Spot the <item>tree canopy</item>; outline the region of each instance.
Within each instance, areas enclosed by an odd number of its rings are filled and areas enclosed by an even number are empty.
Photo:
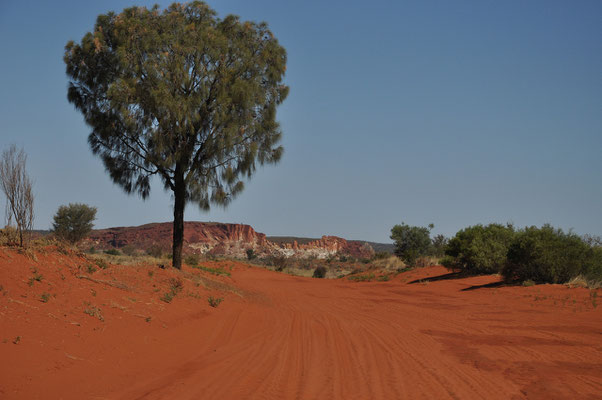
[[[434,226],[431,223],[428,228],[415,226],[410,226],[402,222],[400,225],[395,225],[391,230],[391,234],[390,238],[394,241],[395,248],[394,252],[398,257],[411,266],[415,265],[418,258],[427,254],[431,246],[430,231]]]
[[[174,193],[174,224],[173,265],[180,269],[183,238],[183,216],[186,202],[196,203],[202,210],[208,210],[211,204],[227,205],[243,188],[243,179],[251,176],[258,164],[278,162],[284,149],[278,145],[282,132],[276,120],[276,108],[287,96],[289,88],[282,83],[286,67],[286,52],[265,24],[239,20],[237,16],[229,15],[222,19],[204,2],[195,1],[187,4],[174,3],[162,12],[157,5],[150,9],[139,7],[128,8],[117,14],[112,12],[98,16],[93,32],[87,32],[79,44],[71,41],[66,46],[64,58],[69,79],[68,98],[82,114],[92,130],[88,138],[92,151],[102,159],[110,177],[128,193],[138,193],[145,199],[150,193],[152,176],[160,177],[165,189]]]

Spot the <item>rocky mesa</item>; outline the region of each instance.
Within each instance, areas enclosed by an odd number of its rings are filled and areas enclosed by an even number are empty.
[[[337,254],[341,254],[358,258],[370,258],[374,253],[373,248],[367,243],[360,241],[348,241],[342,238],[334,236],[323,236],[322,238],[301,243],[296,240],[275,242],[268,239],[265,234],[256,232],[250,225],[209,222],[185,222],[184,235],[184,253],[246,257],[247,250],[252,249],[258,257],[281,256],[301,258],[308,258],[313,257],[323,259]],[[118,227],[98,230],[94,230],[86,241],[85,245],[105,250],[113,248],[122,248],[128,245],[138,249],[147,250],[153,247],[159,247],[164,251],[170,251],[172,242],[173,228],[172,223],[154,223],[133,227]]]

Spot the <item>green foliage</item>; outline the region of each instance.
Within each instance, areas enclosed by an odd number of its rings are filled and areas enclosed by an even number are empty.
[[[40,296],[40,301],[44,303],[48,302],[50,298],[50,294],[45,292]]]
[[[176,278],[170,278],[168,281],[169,290],[160,297],[160,301],[161,300],[167,303],[170,303],[177,294],[182,291],[183,287],[183,283],[180,279]]]
[[[214,275],[219,275],[230,276],[231,274],[227,271],[224,270],[220,268],[214,268],[202,266],[193,266],[193,267],[210,273]]]
[[[317,266],[313,273],[313,278],[325,278],[327,271],[325,267],[323,266]]]
[[[239,20],[237,16],[229,15],[222,19],[204,2],[194,1],[186,4],[175,3],[161,11],[158,6],[148,9],[144,7],[131,7],[118,14],[110,13],[98,16],[94,30],[85,34],[80,43],[70,42],[66,45],[64,59],[69,80],[68,99],[83,115],[91,130],[88,140],[93,152],[101,158],[112,179],[128,193],[138,192],[145,199],[150,193],[150,181],[153,176],[158,176],[166,189],[174,192],[174,225],[173,266],[180,269],[183,238],[183,216],[186,202],[196,203],[202,210],[208,210],[211,204],[226,205],[243,189],[243,179],[251,177],[258,164],[277,163],[284,150],[278,144],[282,133],[276,118],[276,109],[287,97],[288,87],[282,83],[286,67],[286,52],[265,24]]]
[[[431,256],[438,257],[443,257],[445,253],[445,250],[449,241],[449,239],[443,235],[442,234],[438,234],[432,238],[432,243],[430,252],[429,252]]]
[[[52,229],[55,235],[59,238],[74,244],[86,237],[92,229],[96,215],[97,209],[81,203],[71,203],[67,206],[63,205],[59,207],[58,211],[55,215]]]
[[[247,259],[250,261],[256,258],[257,256],[254,250],[252,249],[247,249],[246,252]]]
[[[404,223],[400,225],[395,225],[391,230],[391,234],[390,238],[394,241],[395,249],[395,254],[407,264],[413,266],[419,257],[423,256],[428,254],[431,244],[430,235],[430,231],[433,227],[431,223],[428,228],[413,226],[409,226]]]
[[[484,226],[479,224],[464,229],[456,233],[455,237],[450,239],[445,251],[446,257],[442,260],[442,264],[450,269],[471,274],[487,274],[500,273],[506,262],[506,257],[509,246],[515,235],[515,231],[512,225],[491,224]]]
[[[208,302],[210,306],[214,308],[218,307],[220,303],[225,299],[221,298],[214,298],[213,296],[209,296],[208,298]]]
[[[526,228],[516,234],[516,237],[508,249],[507,263],[503,270],[504,277],[508,280],[517,280],[521,281],[530,280],[539,283],[564,283],[581,274],[591,277],[598,275],[602,276],[602,257],[596,247],[591,247],[581,238],[573,233],[566,233],[549,225],[545,225],[540,228],[534,226]]]
[[[104,252],[105,254],[110,255],[117,256],[121,254],[121,253],[118,249],[112,248],[113,249],[105,250]]]

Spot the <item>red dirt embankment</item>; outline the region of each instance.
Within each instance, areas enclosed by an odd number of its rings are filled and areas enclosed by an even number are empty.
[[[113,266],[92,273],[87,259],[52,251],[36,252],[35,261],[13,250],[0,249],[0,399],[401,399],[405,398],[454,399],[594,399],[602,392],[602,299],[586,289],[570,289],[556,284],[528,287],[482,287],[497,280],[493,277],[423,281],[447,273],[442,267],[430,267],[401,274],[388,282],[358,282],[301,278],[232,262],[211,263],[206,266],[229,272],[232,276],[215,276],[208,272],[186,268],[181,272],[149,266]],[[179,279],[183,286],[169,304],[159,300]],[[225,298],[218,308],[208,306],[207,296]]]

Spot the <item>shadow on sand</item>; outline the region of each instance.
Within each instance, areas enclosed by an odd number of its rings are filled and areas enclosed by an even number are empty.
[[[476,276],[478,275],[473,275],[467,274],[463,272],[453,272],[445,274],[426,278],[418,279],[408,282],[410,284],[448,280],[467,278]],[[470,286],[460,290],[463,291],[470,291],[479,289],[492,288],[496,288],[508,286],[513,286],[517,284],[516,282],[497,281],[484,284]]]

